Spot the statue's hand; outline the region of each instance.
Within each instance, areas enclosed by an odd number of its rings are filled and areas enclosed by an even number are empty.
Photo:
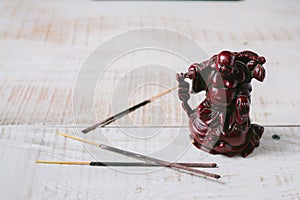
[[[257,64],[255,68],[253,70],[253,76],[252,74],[253,78],[254,78],[261,82],[265,79],[266,74],[266,70],[264,68],[261,64]]]
[[[185,81],[184,80],[184,74],[182,73],[176,75],[176,79],[178,82],[178,96],[180,100],[181,101],[185,101],[189,100],[190,96],[189,91],[189,83]]]
[[[238,97],[236,103],[236,114],[238,123],[242,123],[246,121],[249,116],[250,106],[250,101],[249,97],[245,95],[242,95]]]

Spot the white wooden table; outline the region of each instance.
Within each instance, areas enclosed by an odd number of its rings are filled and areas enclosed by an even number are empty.
[[[0,1],[0,8],[0,153],[0,199],[254,199],[300,199],[300,135],[300,101],[298,91],[299,68],[297,60],[300,55],[300,28],[299,24],[300,4],[297,0],[268,0],[264,1],[254,0],[227,2],[178,2],[143,2],[139,1],[129,2],[87,1],[41,1],[31,0],[29,1]],[[267,127],[259,146],[252,155],[246,158],[237,157],[231,158],[209,155],[193,147],[188,139],[187,119],[174,92],[167,95],[152,104],[109,126],[82,137],[170,161],[195,162],[217,162],[219,167],[208,171],[222,175],[221,179],[216,181],[189,175],[165,168],[130,168],[51,165],[37,165],[34,160],[89,161],[93,160],[110,161],[136,161],[125,157],[104,151],[55,135],[56,131],[74,134],[95,121],[95,117],[102,119],[127,106],[148,98],[175,84],[173,76],[176,72],[185,71],[189,65],[186,61],[163,51],[145,49],[129,53],[111,63],[101,76],[92,72],[90,76],[98,80],[92,108],[89,99],[84,98],[74,102],[74,89],[83,68],[102,42],[109,41],[117,34],[146,27],[154,27],[177,32],[197,42],[210,56],[224,49],[239,51],[245,49],[253,50],[266,57],[267,78],[263,84],[255,82],[252,100],[251,119]],[[169,41],[167,37],[164,45],[176,46],[180,49],[184,43],[181,39]],[[111,46],[103,57],[116,54],[119,46]],[[168,74],[157,74],[155,70],[160,64],[168,67],[161,67],[161,72],[171,72]],[[125,98],[118,96],[117,91],[123,92],[129,91],[130,96]],[[199,103],[199,96],[190,100],[195,104]],[[275,133],[282,138],[278,140],[271,139]],[[143,73],[135,69],[144,69]]]

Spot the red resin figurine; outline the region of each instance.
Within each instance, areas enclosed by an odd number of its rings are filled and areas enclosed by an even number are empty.
[[[189,116],[189,126],[191,133],[190,137],[196,147],[212,154],[223,154],[227,156],[241,155],[245,157],[252,153],[254,149],[259,146],[259,141],[264,131],[262,126],[250,123],[249,114],[251,98],[250,94],[252,90],[251,83],[252,78],[256,79],[261,82],[264,80],[266,71],[262,65],[266,62],[265,58],[251,51],[233,52],[227,51],[223,51],[208,60],[198,64],[197,63],[190,66],[186,74],[177,74],[177,80],[179,83],[178,95],[183,107]],[[187,102],[190,97],[189,90],[189,84],[183,79],[188,78],[192,80],[192,89],[191,93],[197,93],[202,91],[206,91],[206,99],[193,111]]]

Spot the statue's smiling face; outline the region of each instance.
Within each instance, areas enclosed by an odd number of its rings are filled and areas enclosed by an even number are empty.
[[[223,51],[217,55],[217,61],[216,65],[218,70],[221,74],[223,76],[229,76],[233,75],[234,71],[234,67],[235,57],[231,52],[227,51]]]

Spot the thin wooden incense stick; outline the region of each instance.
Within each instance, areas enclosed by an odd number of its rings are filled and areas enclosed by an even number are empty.
[[[181,171],[183,171],[192,175],[200,175],[213,178],[218,179],[221,177],[220,175],[207,172],[192,168],[175,163],[172,163],[158,159],[143,155],[117,148],[102,144],[99,144],[95,142],[89,141],[70,135],[61,132],[57,132],[57,134],[71,139],[75,140],[101,148],[101,149],[109,151],[127,156],[150,163],[154,163],[167,167]]]
[[[112,116],[104,120],[100,121],[89,127],[83,130],[82,129],[82,133],[87,133],[95,129],[99,126],[103,127],[111,123],[136,110],[137,109],[142,107],[165,95],[169,93],[177,88],[177,86],[160,93],[159,94],[148,99],[133,106]]]
[[[101,166],[107,166],[126,167],[158,167],[163,166],[155,163],[139,162],[109,162],[89,161],[54,161],[40,160],[36,160],[36,163],[41,164],[47,164],[66,165],[82,165]],[[202,168],[213,168],[217,167],[217,164],[215,163],[191,163],[179,162],[181,163],[177,163],[177,164],[189,167]]]

